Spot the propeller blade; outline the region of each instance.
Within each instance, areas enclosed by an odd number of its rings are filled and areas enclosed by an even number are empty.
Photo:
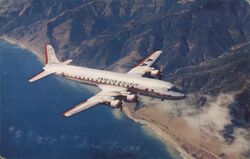
[[[140,109],[141,108],[140,104],[139,100],[140,102],[140,98],[138,96],[138,99],[135,104],[134,111],[136,111]]]

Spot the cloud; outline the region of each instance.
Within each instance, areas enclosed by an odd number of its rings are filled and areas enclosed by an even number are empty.
[[[250,6],[250,0],[246,0],[248,3]]]
[[[113,140],[108,138],[105,138],[101,140],[94,140],[89,138],[85,136],[81,136],[76,134],[74,135],[62,134],[55,136],[51,136],[43,135],[31,130],[29,131],[25,131],[13,126],[10,126],[8,130],[12,136],[12,140],[15,141],[18,139],[24,140],[29,143],[35,146],[38,145],[46,145],[63,144],[67,145],[70,144],[70,146],[80,149],[97,149],[101,151],[106,152],[112,153],[112,151],[118,151],[122,153],[125,153],[130,152],[134,154],[135,154],[142,148],[138,145],[135,145],[129,144],[125,146],[120,144],[117,140]]]
[[[8,131],[11,133],[15,132],[15,128],[16,127],[12,126],[10,127],[9,127]]]
[[[37,136],[36,139],[39,144],[42,144],[43,142],[43,137]]]
[[[231,124],[231,118],[230,118],[228,105],[232,102],[233,102],[233,96],[228,94],[222,94],[220,95],[214,99],[215,98],[209,98],[207,104],[201,108],[197,114],[189,115],[184,116],[184,118],[191,126],[204,132],[211,137],[215,137],[220,140],[223,141],[224,139],[221,132],[223,131],[225,126],[229,124]]]
[[[182,4],[191,3],[189,2],[194,2],[196,0],[179,0],[178,3]]]
[[[0,155],[0,159],[7,159],[5,158]]]
[[[234,93],[230,94],[221,94],[215,97],[210,96],[206,95],[197,95],[193,94],[189,95],[186,99],[177,101],[165,100],[167,101],[160,102],[157,100],[146,97],[142,97],[142,102],[148,107],[155,107],[155,109],[159,109],[174,118],[179,117],[183,118],[187,124],[197,131],[204,133],[208,137],[218,140],[223,143],[224,143],[225,147],[223,150],[225,152],[237,152],[239,153],[250,152],[250,131],[246,129],[240,128],[234,128],[233,137],[235,138],[231,144],[226,143],[223,134],[223,130],[225,130],[225,126],[232,124],[231,120],[230,111],[228,106],[234,101]]]
[[[204,106],[197,106],[198,101],[197,100],[197,96],[195,95],[190,95],[187,99],[183,100],[175,101],[167,100],[163,102],[159,102],[159,100],[150,100],[150,98],[146,98],[148,99],[143,98],[143,101],[149,103],[148,105],[156,107],[161,110],[166,112],[174,117],[181,117],[191,126],[199,131],[202,131],[207,134],[222,140],[224,140],[221,133],[225,126],[231,123],[231,118],[230,118],[228,105],[232,102],[234,98],[232,94],[222,94],[216,97],[203,96],[207,99]]]
[[[234,131],[233,135],[235,138],[235,139],[230,145],[226,146],[223,150],[223,152],[228,153],[237,153],[237,152],[242,154],[248,152],[246,153],[250,153],[250,131],[246,129],[240,128],[236,128]]]
[[[14,133],[14,137],[17,138],[21,138],[23,134],[23,131],[19,130],[18,130]]]

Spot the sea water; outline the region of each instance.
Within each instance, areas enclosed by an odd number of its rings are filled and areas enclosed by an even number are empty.
[[[29,51],[0,40],[0,122],[0,155],[9,159],[98,159],[141,159],[172,159],[162,142],[145,133],[139,124],[135,123],[131,120],[124,116],[120,119],[115,118],[111,108],[101,105],[87,111],[78,114],[70,118],[65,118],[62,113],[84,100],[94,95],[81,84],[63,79],[54,75],[45,78],[33,83],[28,83],[29,79],[41,70],[43,65],[34,54]]]

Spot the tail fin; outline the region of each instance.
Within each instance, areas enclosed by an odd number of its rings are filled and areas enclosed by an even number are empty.
[[[29,80],[29,82],[33,82],[45,77],[52,74],[56,73],[56,70],[50,69],[51,68],[51,64],[57,64],[68,65],[71,61],[72,63],[72,59],[69,59],[63,62],[60,62],[57,58],[54,50],[52,46],[48,44],[46,44],[45,47],[45,60],[46,66],[42,68],[44,69],[42,70],[45,70],[35,76]]]
[[[45,60],[46,64],[50,64],[48,65],[53,64],[61,64],[61,63],[57,58],[54,50],[52,46],[48,44],[46,44],[45,47]]]

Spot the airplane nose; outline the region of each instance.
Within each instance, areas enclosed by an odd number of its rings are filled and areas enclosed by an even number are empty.
[[[175,86],[174,86],[169,89],[167,90],[172,93],[173,97],[174,95],[176,99],[182,99],[186,97],[186,93],[182,90],[178,88]]]
[[[186,92],[185,92],[181,90],[179,88],[177,92],[174,92],[178,94],[177,96],[181,99],[187,98],[186,97]]]
[[[180,93],[181,95],[179,96],[183,97],[186,97],[186,93]]]
[[[183,96],[183,98],[186,98],[186,93],[184,93]]]
[[[179,93],[179,95],[177,97],[178,99],[182,99],[186,98],[186,93]]]

